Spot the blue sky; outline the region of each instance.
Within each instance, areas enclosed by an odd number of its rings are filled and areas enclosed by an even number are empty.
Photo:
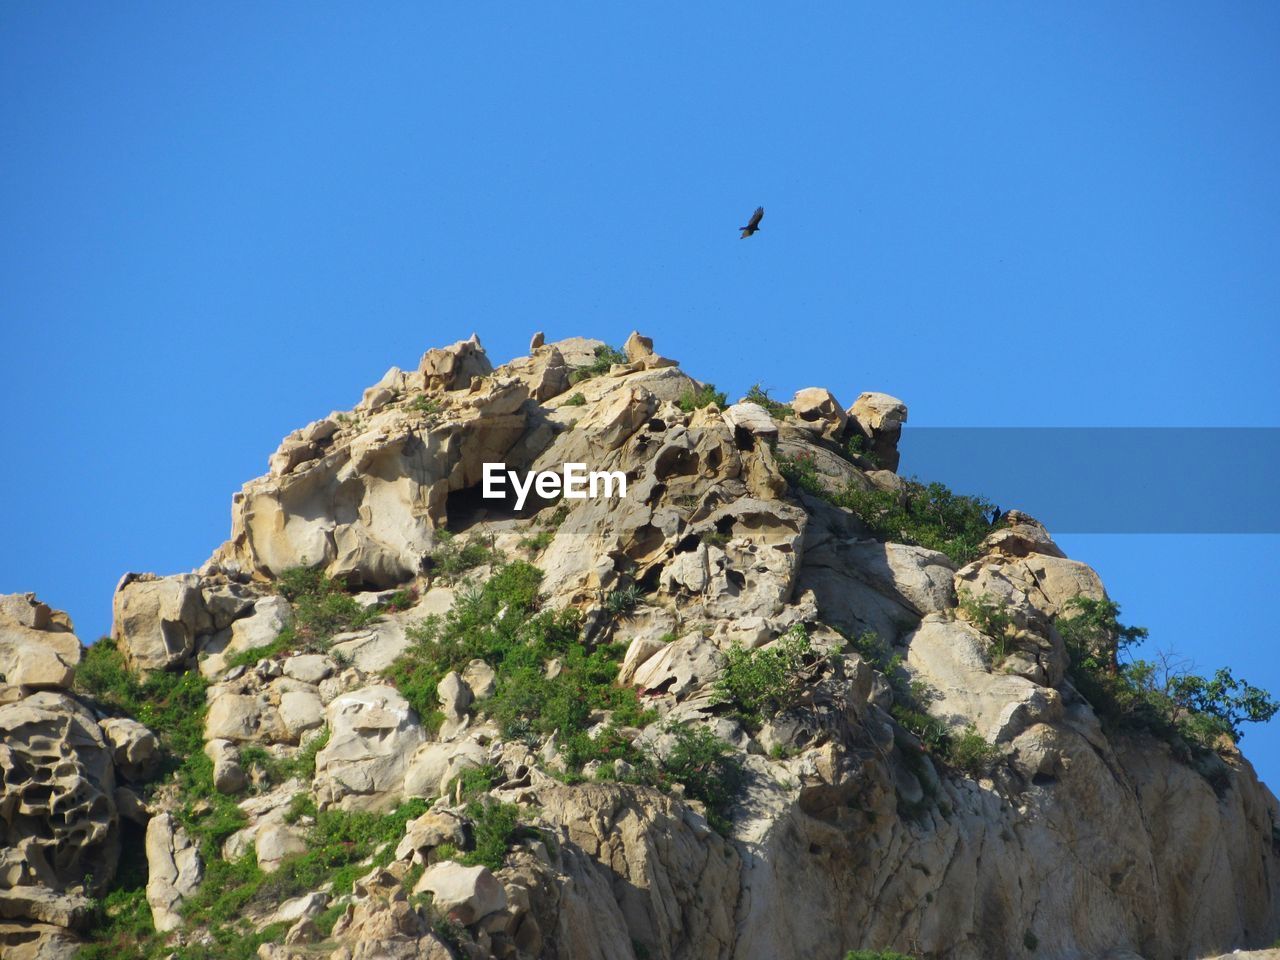
[[[354,402],[390,365],[413,366],[424,349],[478,332],[497,361],[523,352],[532,331],[620,340],[637,327],[694,373],[736,394],[760,380],[782,396],[803,385],[829,385],[846,404],[864,389],[886,390],[908,401],[913,424],[940,426],[1279,426],[1280,194],[1280,7],[1264,4],[811,4],[792,16],[762,4],[376,5],[7,3],[0,10],[0,386],[8,419],[0,484],[7,508],[0,591],[31,590],[72,614],[87,641],[108,630],[111,589],[125,570],[178,571],[196,567],[228,533],[230,497],[292,428]],[[1097,567],[1130,620],[1152,628],[1152,647],[1172,647],[1280,690],[1270,639],[1276,537],[1062,536],[1065,549]],[[1245,747],[1271,782],[1280,781],[1280,729],[1250,729]],[[735,229],[758,203],[768,209],[760,235],[740,242]]]

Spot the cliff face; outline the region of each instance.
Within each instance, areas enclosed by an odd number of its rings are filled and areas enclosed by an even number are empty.
[[[827,390],[802,390],[790,405],[727,404],[634,334],[612,366],[600,342],[573,338],[494,369],[476,339],[426,353],[417,372],[391,371],[350,410],[294,432],[234,501],[232,536],[198,572],[178,576],[126,575],[115,594],[115,660],[93,651],[70,688],[79,657],[67,620],[27,597],[0,605],[0,653],[9,683],[0,688],[0,951],[6,957],[64,957],[87,940],[101,957],[146,955],[299,957],[812,958],[868,947],[950,960],[1024,956],[1185,958],[1272,943],[1280,934],[1277,802],[1227,740],[1212,752],[1101,720],[1078,687],[1060,626],[1084,600],[1107,599],[1096,573],[1063,555],[1037,521],[1016,511],[974,540],[971,522],[940,550],[895,541],[850,502],[902,504],[920,492],[893,474],[905,405],[881,394],[864,394],[846,411]],[[626,498],[494,500],[480,496],[486,461],[524,473],[575,464],[626,475]],[[120,715],[126,702],[178,702],[193,691],[199,744]],[[138,674],[129,681],[103,670],[121,660]]]

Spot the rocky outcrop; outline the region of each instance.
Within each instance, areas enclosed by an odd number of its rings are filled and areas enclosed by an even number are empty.
[[[326,708],[331,735],[328,743],[316,756],[316,795],[322,804],[332,804],[347,808],[383,808],[393,805],[403,794],[403,784],[408,760],[426,739],[416,716],[406,701],[394,688],[387,686],[370,686],[338,697]]]
[[[1067,557],[1035,519],[1011,510],[962,567],[935,549],[878,540],[867,523],[811,491],[907,491],[895,472],[906,405],[887,394],[863,392],[848,410],[825,388],[804,388],[788,407],[747,402],[688,410],[700,386],[637,331],[611,366],[599,340],[534,338],[529,355],[494,368],[476,337],[425,353],[415,371],[389,370],[349,412],[334,413],[291,434],[234,500],[232,536],[196,574],[125,576],[115,595],[113,637],[139,672],[198,670],[206,682],[204,794],[193,802],[175,784],[151,785],[165,732],[93,712],[67,692],[80,651],[68,621],[27,595],[0,600],[0,828],[0,949],[17,956],[58,956],[113,872],[124,819],[146,827],[147,903],[170,944],[212,942],[182,918],[182,907],[212,872],[183,823],[216,809],[223,859],[254,854],[258,868],[281,884],[326,828],[351,848],[377,834],[353,887],[292,888],[286,903],[248,900],[238,921],[275,934],[261,958],[494,957],[503,960],[766,960],[889,948],[931,960],[1201,957],[1280,936],[1280,806],[1229,742],[1191,757],[1160,739],[1103,725],[1072,679],[1059,624],[1077,598],[1107,598],[1096,572]],[[575,610],[581,644],[607,652],[645,713],[592,710],[584,729],[541,733],[495,722],[510,676],[498,648],[466,653],[410,695],[429,715],[426,727],[385,671],[494,570],[491,553],[536,561],[546,611]],[[493,460],[521,472],[577,463],[626,476],[627,496],[574,500],[532,495],[524,507],[479,496],[482,465]],[[640,777],[642,765],[675,762],[678,724],[715,734],[744,780],[731,809],[708,809],[683,776]],[[300,564],[336,577],[376,619],[317,642],[274,581]],[[725,667],[749,649],[784,657],[797,636],[806,640],[783,708],[752,718],[725,704]],[[637,750],[568,766],[584,735]],[[444,543],[484,546],[474,569],[449,568]],[[990,637],[973,600],[997,604],[1009,628]],[[555,682],[569,656],[533,664],[532,682]],[[977,759],[963,764],[937,745],[964,737]],[[371,826],[406,800],[389,840]],[[807,469],[805,491],[787,484],[798,463]]]
[[[30,689],[64,689],[70,685],[81,656],[81,645],[66,614],[52,609],[29,593],[0,596],[0,682]]]
[[[112,750],[93,716],[73,698],[57,692],[40,692],[0,707],[0,919],[33,921],[68,928],[80,927],[89,917],[91,905],[86,895],[101,891],[113,875],[119,851],[119,835]]]

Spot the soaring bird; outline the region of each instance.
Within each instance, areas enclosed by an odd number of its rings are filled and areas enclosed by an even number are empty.
[[[747,225],[740,228],[742,232],[740,238],[746,238],[752,235],[759,229],[759,225],[764,213],[764,209],[762,206],[756,208]]]

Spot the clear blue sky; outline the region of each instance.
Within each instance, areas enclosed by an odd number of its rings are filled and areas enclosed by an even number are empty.
[[[413,366],[423,349],[478,332],[496,360],[523,352],[532,331],[618,340],[637,327],[697,375],[737,394],[759,379],[782,395],[804,385],[829,385],[846,404],[865,388],[902,396],[921,425],[1280,426],[1280,176],[1280,7],[1273,4],[810,4],[791,16],[765,4],[9,4],[0,5],[0,375],[6,420],[0,488],[5,506],[0,592],[31,590],[72,614],[87,641],[108,629],[111,590],[123,571],[177,572],[197,566],[228,533],[230,497],[292,428],[355,401],[390,365]],[[1070,553],[1096,565],[1130,619],[1209,668],[1220,663],[1280,691],[1272,642],[1277,537],[1062,537]],[[1271,782],[1280,782],[1280,729],[1250,729],[1245,747]],[[768,208],[760,235],[741,242],[734,230],[758,203]]]

